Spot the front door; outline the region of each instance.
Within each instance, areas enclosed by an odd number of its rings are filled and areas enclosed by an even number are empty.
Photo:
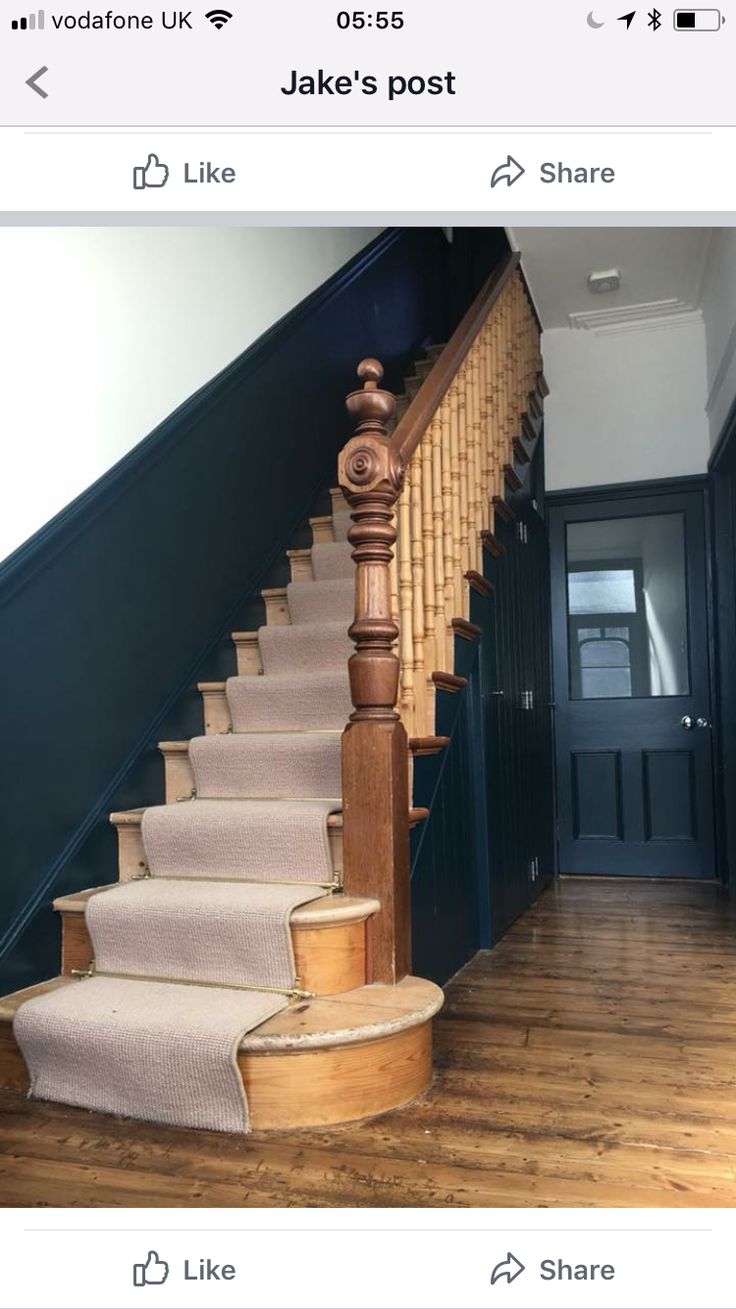
[[[554,506],[550,513],[555,693],[559,868],[562,873],[714,878],[713,779],[704,496],[693,492]]]

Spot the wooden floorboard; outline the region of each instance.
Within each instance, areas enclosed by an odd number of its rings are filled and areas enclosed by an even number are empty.
[[[448,1002],[436,1025],[435,1083],[431,1092],[409,1108],[347,1129],[235,1137],[142,1125],[0,1093],[0,1204],[7,1206],[522,1206],[733,1206],[736,1202],[736,921],[727,901],[713,885],[666,882],[565,879],[518,922],[494,951],[480,954],[448,987]]]

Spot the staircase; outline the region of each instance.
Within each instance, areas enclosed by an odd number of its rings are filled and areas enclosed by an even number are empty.
[[[0,1000],[0,1085],[74,1105],[195,1127],[235,1131],[308,1127],[354,1121],[408,1103],[431,1084],[431,1020],[443,1001],[438,986],[410,975],[409,832],[427,813],[411,806],[411,756],[442,750],[447,741],[434,735],[434,697],[464,688],[453,670],[453,641],[479,636],[469,617],[470,590],[484,588],[484,556],[494,550],[495,515],[511,515],[508,499],[520,485],[540,428],[543,393],[536,325],[513,256],[489,282],[446,348],[433,348],[409,381],[396,426],[394,397],[380,389],[382,367],[369,359],[358,372],[365,385],[347,400],[357,431],[343,452],[329,515],[312,518],[312,548],[289,551],[290,585],[262,592],[267,622],[258,632],[233,632],[238,673],[225,683],[200,683],[205,734],[188,742],[162,742],[166,805],[111,814],[119,840],[119,882],[57,899],[62,928],[61,976]]]

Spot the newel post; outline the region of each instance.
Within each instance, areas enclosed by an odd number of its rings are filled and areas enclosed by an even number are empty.
[[[357,648],[348,662],[353,712],[342,739],[342,765],[344,829],[344,887],[347,894],[374,896],[381,901],[381,911],[373,920],[373,981],[395,983],[410,971],[409,800],[407,736],[395,708],[398,697],[399,661],[394,649],[399,632],[391,613],[390,567],[396,535],[392,513],[402,485],[404,472],[400,456],[391,448],[387,427],[396,410],[394,395],[378,388],[384,372],[378,360],[366,359],[357,369],[364,388],[347,396],[347,411],[356,423],[355,434],[344,448],[339,459],[339,483],[351,507],[353,524],[348,533],[356,566],[355,617],[349,633]]]

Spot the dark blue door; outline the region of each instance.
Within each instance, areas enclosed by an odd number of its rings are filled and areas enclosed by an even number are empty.
[[[713,777],[704,496],[696,491],[555,506],[550,512],[555,693],[559,866],[562,873],[714,878]]]

